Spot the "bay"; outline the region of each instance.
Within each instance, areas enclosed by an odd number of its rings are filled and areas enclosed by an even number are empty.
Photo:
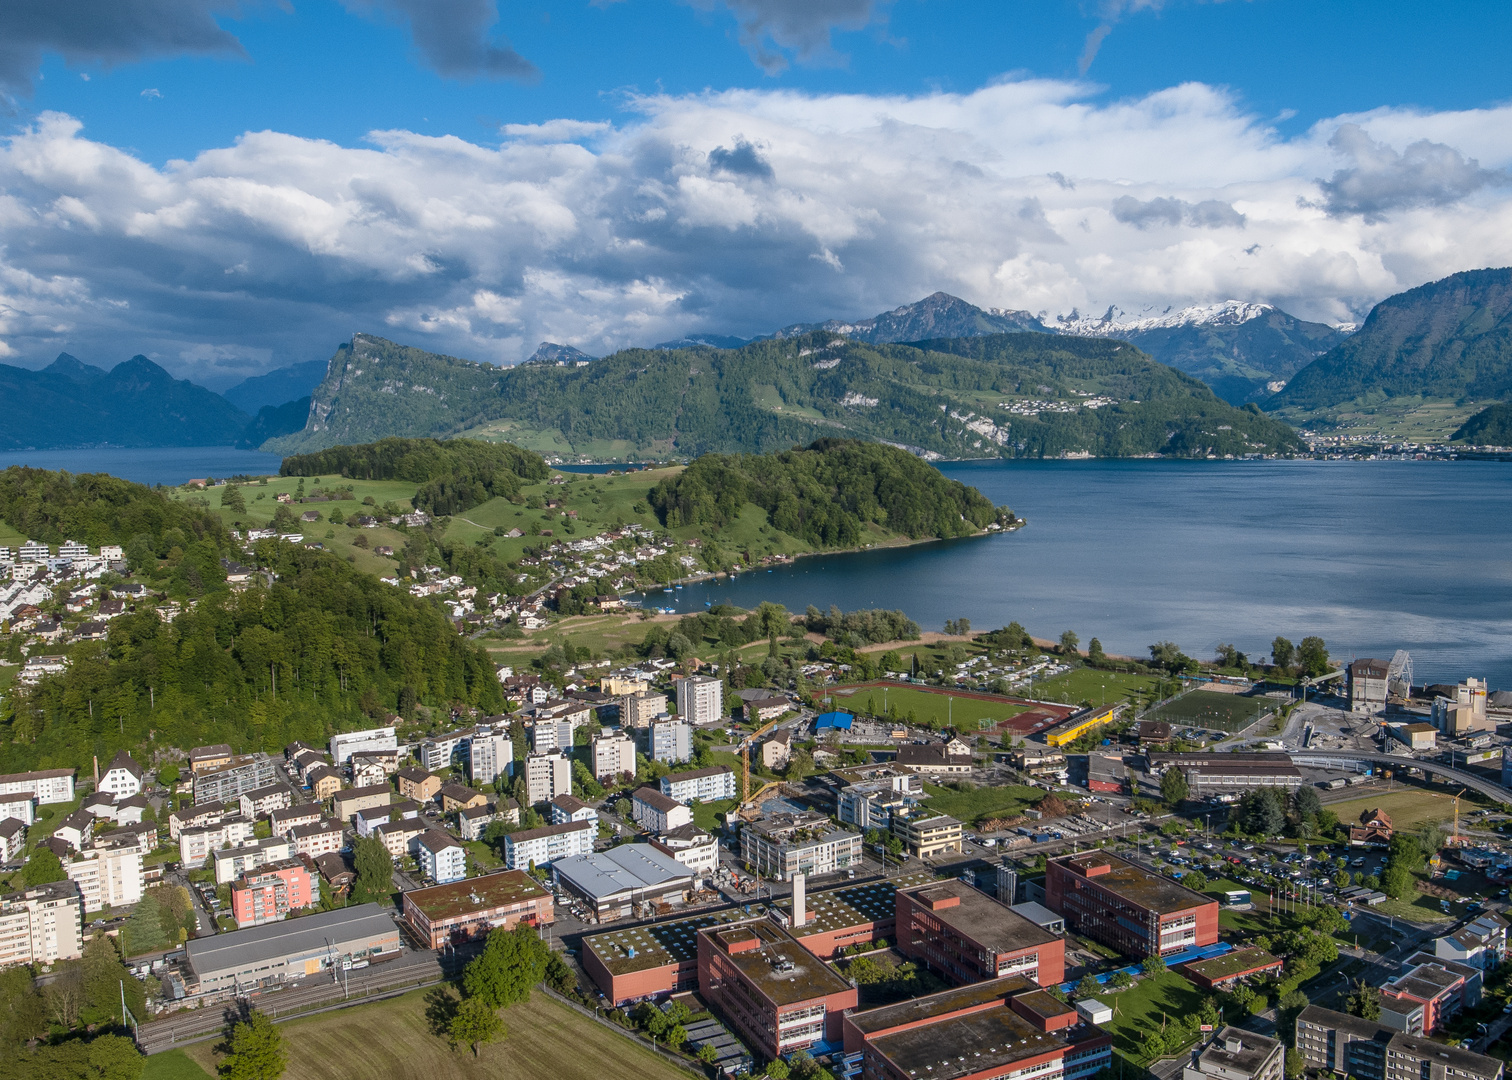
[[[148,485],[179,485],[192,478],[277,474],[282,459],[281,455],[224,446],[202,447],[110,448],[83,448],[0,452],[0,469],[16,465],[52,470],[64,470],[74,474],[101,472]]]
[[[1145,656],[1151,643],[1172,640],[1190,655],[1209,658],[1219,642],[1232,643],[1253,658],[1265,657],[1274,637],[1322,636],[1336,661],[1410,651],[1417,683],[1484,677],[1495,687],[1512,688],[1512,472],[1497,462],[1359,461],[1172,462],[1151,460],[949,462],[941,470],[1027,518],[1028,526],[1011,534],[800,559],[792,565],[650,595],[647,604],[689,612],[720,601],[750,607],[769,599],[801,612],[806,605],[902,609],[928,630],[939,630],[946,619],[969,618],[977,631],[1019,620],[1035,636],[1053,638],[1070,628],[1086,643],[1095,635],[1109,652]]]

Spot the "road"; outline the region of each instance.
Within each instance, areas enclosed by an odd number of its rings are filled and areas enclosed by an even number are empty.
[[[1290,756],[1294,764],[1325,768],[1338,768],[1347,762],[1360,762],[1394,769],[1417,768],[1428,774],[1448,778],[1499,802],[1512,803],[1512,790],[1463,770],[1420,758],[1365,751],[1309,751],[1291,751]]]

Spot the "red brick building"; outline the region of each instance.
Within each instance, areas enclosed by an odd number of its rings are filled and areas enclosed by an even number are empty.
[[[1169,955],[1188,948],[1217,943],[1219,903],[1151,871],[1113,855],[1093,852],[1063,857],[1047,863],[1044,904],[1065,919],[1068,927],[1131,956]]]
[[[1218,957],[1190,962],[1179,966],[1177,970],[1196,985],[1204,989],[1213,990],[1226,988],[1237,981],[1269,972],[1280,972],[1283,962],[1277,957],[1255,946],[1238,949]]]
[[[1065,978],[1064,939],[1049,932],[976,889],[959,881],[942,881],[897,891],[895,919],[898,950],[954,982],[967,983],[1019,974],[1041,985],[1056,985]]]
[[[495,927],[511,929],[522,922],[537,927],[554,923],[554,903],[551,895],[523,871],[510,870],[403,893],[403,920],[413,937],[426,948],[439,948],[448,942],[459,943],[484,937]]]
[[[894,939],[896,929],[896,894],[899,886],[930,880],[933,875],[921,874],[893,880],[876,881],[808,894],[805,901],[805,913],[802,925],[793,925],[793,900],[784,899],[774,902],[773,909],[788,922],[788,930],[811,952],[823,959],[831,959],[845,948]]]
[[[583,968],[603,995],[616,1006],[647,999],[659,998],[698,988],[698,931],[707,927],[731,923],[745,917],[739,909],[729,909],[721,912],[609,931],[583,938],[580,957]]]
[[[762,918],[705,928],[697,933],[698,986],[702,997],[755,1053],[768,1060],[808,1048],[823,1040],[839,1040],[844,1012],[857,1006],[858,991],[775,922]]]
[[[293,858],[270,863],[243,874],[231,887],[232,916],[241,929],[283,919],[290,912],[310,906],[318,900],[318,891],[313,874],[301,859]]]

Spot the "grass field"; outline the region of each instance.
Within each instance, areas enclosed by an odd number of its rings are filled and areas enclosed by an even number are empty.
[[[1114,1036],[1114,1048],[1128,1058],[1143,1063],[1147,1060],[1139,1054],[1139,1041],[1145,1031],[1161,1029],[1163,1022],[1195,1014],[1200,1006],[1204,995],[1194,984],[1175,972],[1168,971],[1154,977],[1141,977],[1135,986],[1122,991],[1103,995],[1102,999],[1112,1007],[1114,1014],[1112,1022],[1107,1026]]]
[[[1097,706],[1133,701],[1150,692],[1158,680],[1152,676],[1103,671],[1091,668],[1078,668],[1068,672],[1033,684],[1027,695],[1036,699],[1074,704],[1087,700]]]
[[[1248,727],[1261,715],[1276,708],[1276,703],[1266,698],[1251,698],[1211,691],[1193,690],[1146,715],[1146,719],[1156,719],[1168,722],[1174,727],[1201,727],[1233,733]]]
[[[188,1057],[184,1050],[176,1049],[152,1055],[147,1057],[141,1080],[211,1080],[210,1076],[200,1064]]]
[[[968,824],[975,824],[985,819],[1016,816],[1042,799],[1045,794],[1043,790],[1023,785],[1013,785],[998,787],[983,787],[963,792],[927,783],[923,786],[928,797],[926,803],[930,808],[949,815]]]
[[[693,816],[694,824],[699,828],[709,832],[717,832],[723,823],[723,815],[733,808],[738,804],[739,799],[730,799],[696,803],[693,807]]]
[[[686,1080],[689,1076],[629,1040],[536,992],[530,1002],[511,1007],[502,1013],[509,1036],[484,1048],[476,1060],[469,1051],[451,1051],[444,1040],[430,1033],[425,1016],[427,991],[418,990],[396,998],[279,1025],[286,1044],[292,1050],[284,1080],[458,1080],[603,1080],[610,1077],[634,1077],[638,1080]],[[217,1064],[212,1041],[186,1048],[187,1056],[211,1073]]]
[[[1443,793],[1411,787],[1398,786],[1393,790],[1382,790],[1366,797],[1325,804],[1345,823],[1357,823],[1364,811],[1379,808],[1387,813],[1398,831],[1415,831],[1419,825],[1425,823],[1440,826],[1452,822],[1454,813],[1453,793]],[[1461,800],[1462,821],[1473,793],[1467,792]]]
[[[900,720],[912,719],[931,726],[942,726],[952,722],[957,727],[976,726],[985,721],[988,728],[997,720],[1007,719],[1024,711],[1029,707],[1008,702],[983,700],[908,687],[866,687],[850,691],[840,688],[833,692],[835,708],[843,709],[849,707],[865,713],[894,716]]]

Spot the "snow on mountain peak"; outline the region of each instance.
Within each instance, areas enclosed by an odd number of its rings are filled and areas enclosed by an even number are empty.
[[[1275,310],[1272,306],[1228,299],[1219,303],[1191,306],[1177,310],[1167,309],[1161,312],[1142,315],[1131,315],[1112,305],[1102,316],[1083,316],[1074,310],[1070,315],[1057,316],[1055,328],[1061,333],[1077,336],[1108,336],[1112,334],[1197,325],[1238,325],[1263,316]]]

